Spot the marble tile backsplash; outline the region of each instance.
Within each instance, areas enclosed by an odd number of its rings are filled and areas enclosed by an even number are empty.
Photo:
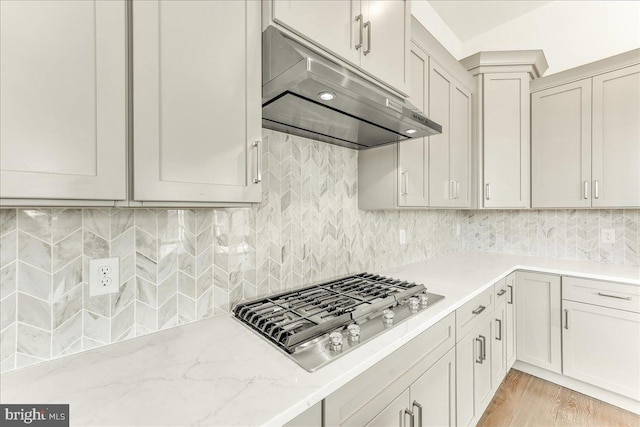
[[[507,210],[469,211],[465,213],[463,238],[465,249],[590,261],[597,262],[640,266],[640,209],[596,210],[564,210],[529,210],[511,211]],[[613,229],[615,233],[615,244],[601,243],[601,229]]]
[[[357,151],[265,130],[263,157],[263,202],[255,207],[228,209],[132,209],[96,208],[42,209],[38,208],[0,209],[0,364],[3,372],[228,312],[239,301],[298,287],[313,282],[362,271],[374,271],[458,250],[463,247],[463,242],[455,236],[456,225],[467,218],[462,211],[391,211],[365,212],[357,209]],[[91,298],[88,287],[88,263],[91,258],[120,257],[120,293]],[[401,227],[407,230],[407,244],[399,246],[398,231]]]
[[[360,211],[357,207],[357,151],[265,130],[263,157],[263,203],[252,207],[228,209],[137,209],[91,208],[47,209],[36,208],[0,209],[0,364],[3,372],[228,312],[238,302],[351,273],[379,270],[459,250],[480,250],[633,265],[640,265],[640,210],[453,211],[447,210]],[[120,257],[120,293],[91,298],[87,284],[89,259]],[[616,233],[616,244],[600,244],[599,228],[613,228]],[[406,229],[407,244],[399,245],[398,229]],[[458,224],[462,234],[455,234]]]

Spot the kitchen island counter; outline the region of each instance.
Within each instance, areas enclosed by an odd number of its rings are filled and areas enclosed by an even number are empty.
[[[263,339],[228,315],[220,316],[77,354],[4,374],[0,378],[0,402],[5,403],[70,403],[71,425],[150,425],[206,425],[219,426],[242,425],[281,425],[304,411],[403,345],[514,270],[526,270],[568,275],[640,285],[640,268],[636,267],[522,256],[463,251],[387,270],[380,274],[427,285],[430,292],[444,295],[445,299],[332,363],[313,373],[307,372]]]

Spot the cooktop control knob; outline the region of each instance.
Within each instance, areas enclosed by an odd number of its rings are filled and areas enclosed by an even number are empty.
[[[412,297],[408,299],[408,304],[411,311],[416,311],[419,309],[420,305],[420,299],[417,297]]]
[[[395,314],[391,309],[385,309],[383,312],[382,316],[383,318],[383,322],[388,325],[394,324],[393,323],[393,321]]]
[[[361,329],[359,325],[355,324],[349,324],[347,328],[349,335],[349,337],[350,341],[354,342],[358,342],[359,341]]]
[[[338,351],[342,349],[342,347],[343,337],[341,333],[337,331],[333,331],[335,332],[330,333],[329,337],[330,341],[330,349],[334,351]]]
[[[421,306],[426,307],[428,304],[429,297],[428,296],[426,293],[421,293],[419,296]]]

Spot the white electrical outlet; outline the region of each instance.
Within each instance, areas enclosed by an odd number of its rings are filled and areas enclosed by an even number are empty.
[[[110,294],[119,292],[120,283],[119,274],[119,257],[109,258],[90,260],[89,267],[89,286],[90,296],[94,296]]]
[[[406,243],[406,236],[405,231],[404,229],[400,229],[399,232],[399,239],[400,245],[405,245]]]
[[[601,229],[601,242],[603,243],[607,243],[611,244],[615,243],[615,230],[613,229]]]

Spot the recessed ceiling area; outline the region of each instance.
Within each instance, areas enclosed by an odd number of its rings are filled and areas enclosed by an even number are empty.
[[[467,1],[429,0],[429,3],[442,19],[462,42],[531,11],[546,4],[551,1]]]

